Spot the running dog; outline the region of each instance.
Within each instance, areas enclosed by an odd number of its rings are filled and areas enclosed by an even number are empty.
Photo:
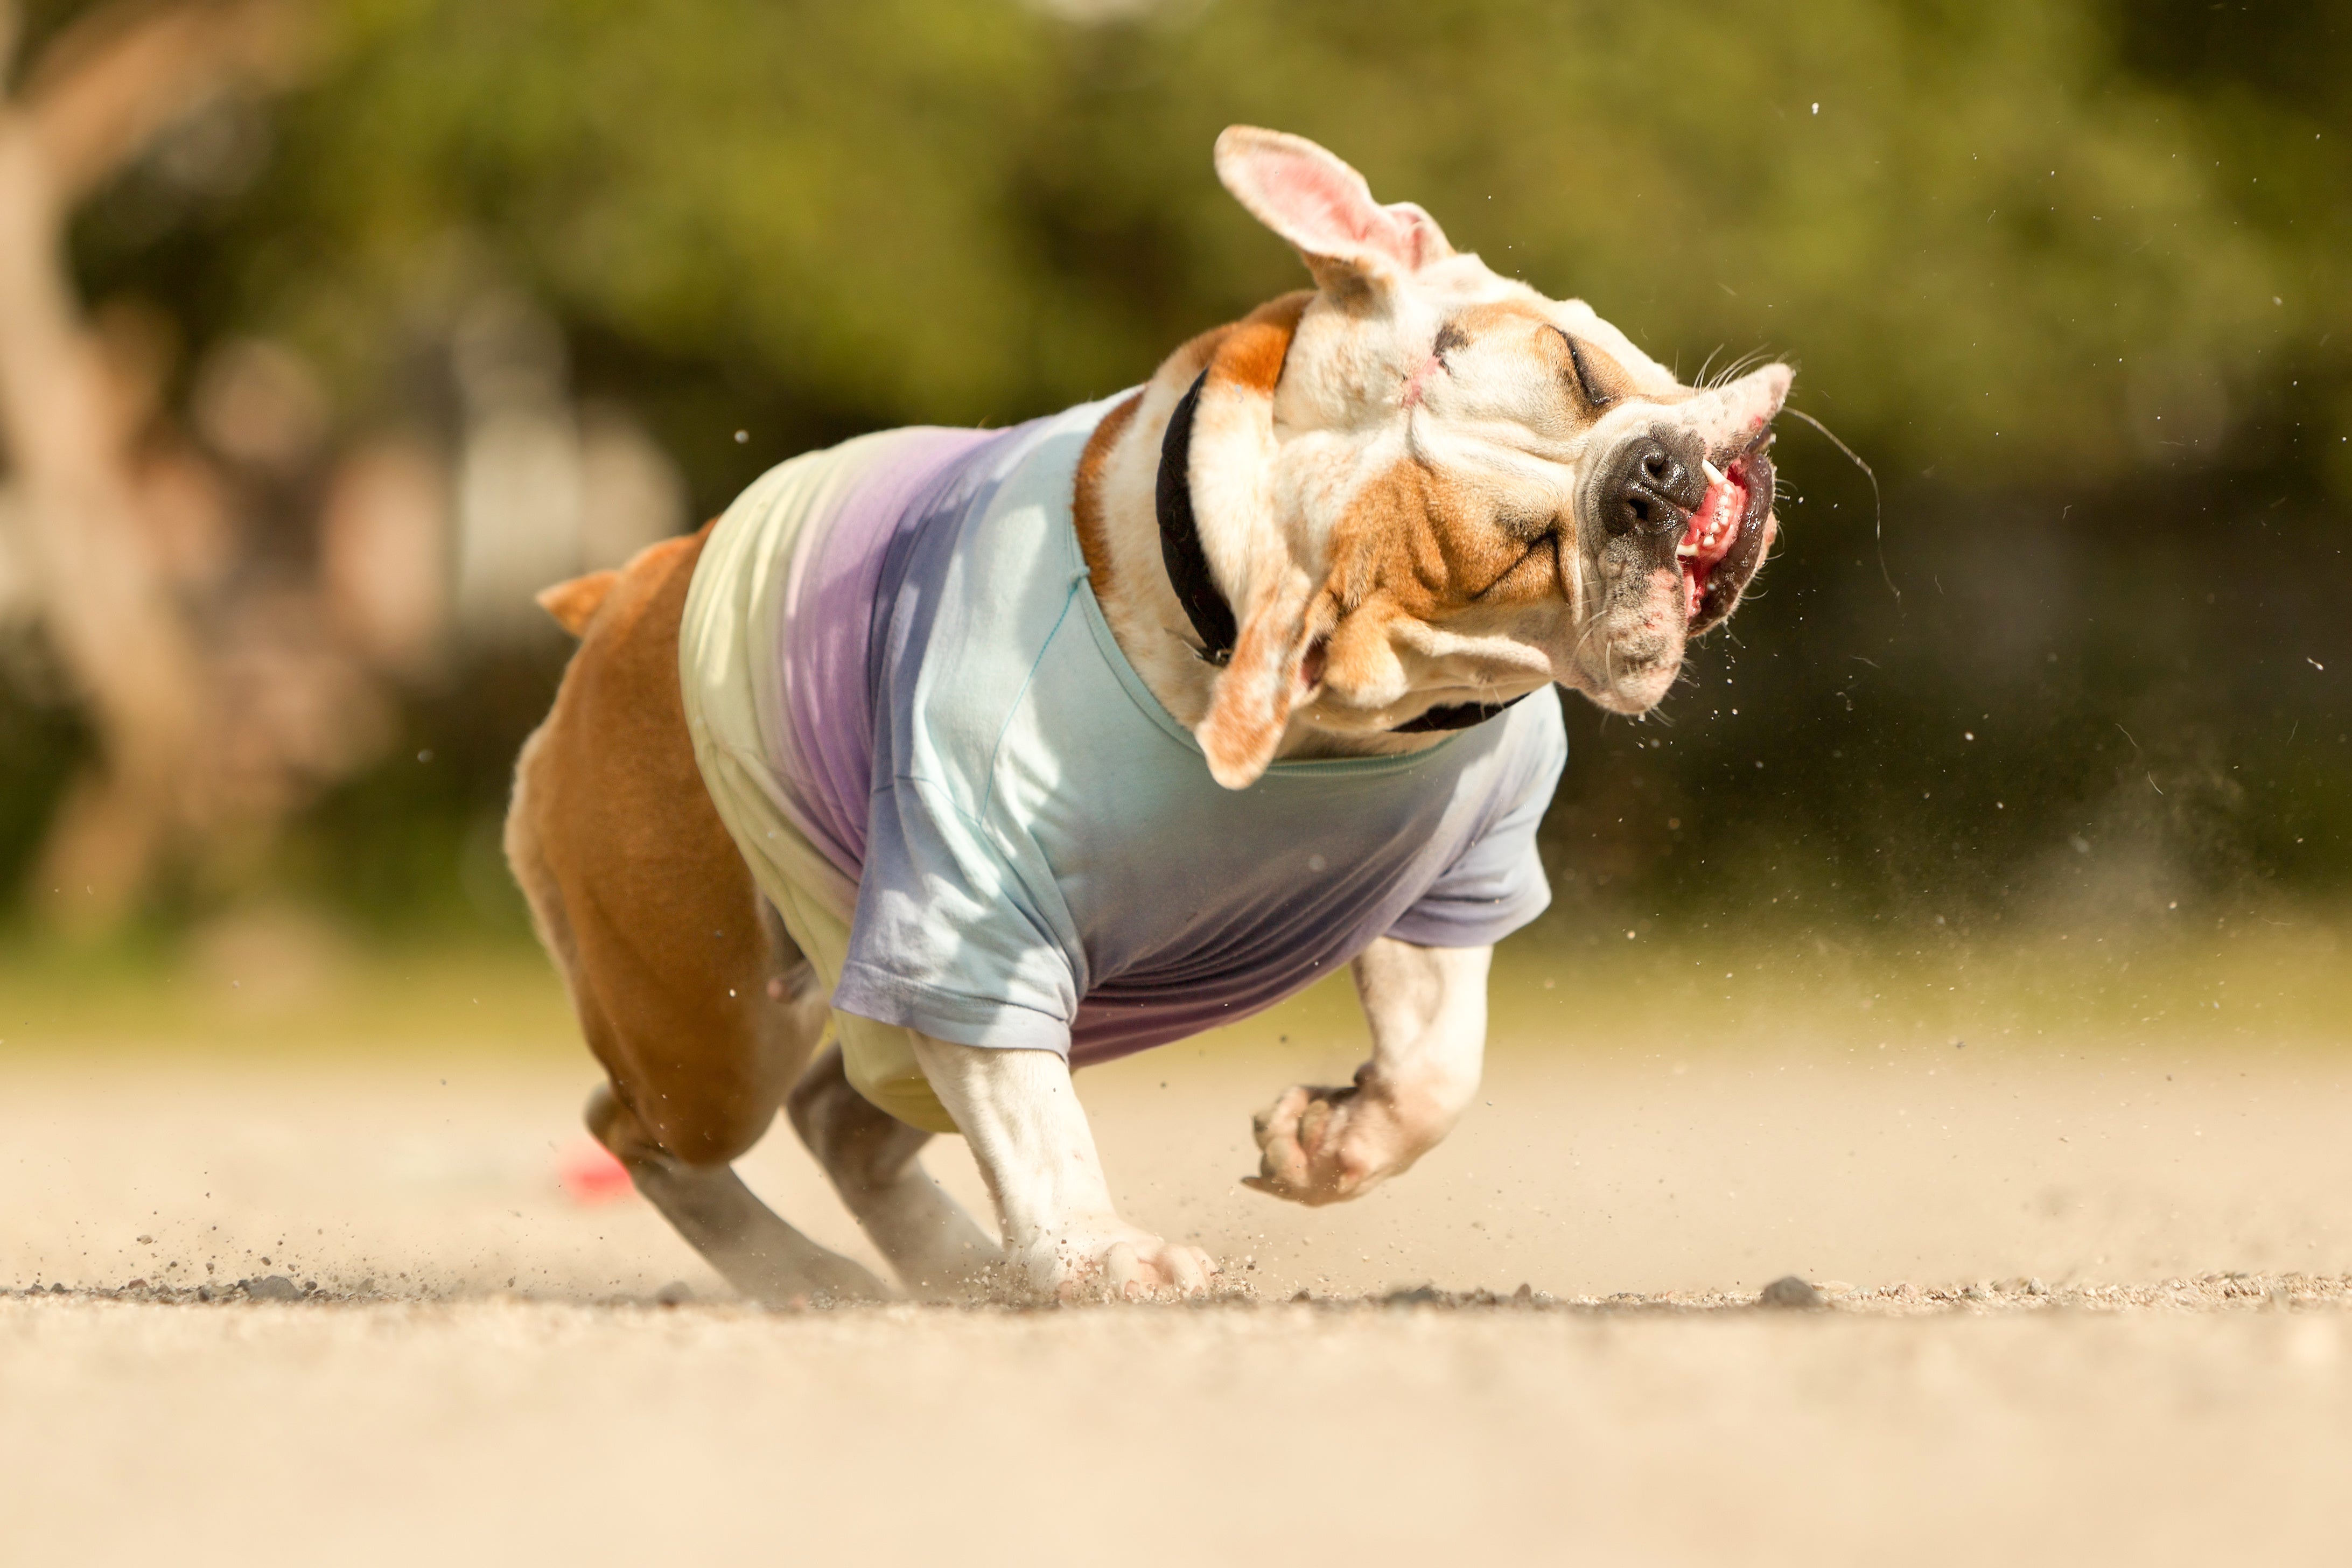
[[[1116,1214],[1071,1069],[1234,1021],[1349,964],[1369,1023],[1370,1055],[1349,1087],[1292,1087],[1255,1119],[1260,1192],[1313,1205],[1352,1198],[1414,1164],[1469,1106],[1481,1071],[1490,947],[1549,901],[1534,837],[1566,757],[1559,686],[1624,715],[1647,711],[1675,681],[1688,641],[1729,616],[1775,537],[1769,429],[1792,378],[1779,363],[1711,387],[1685,387],[1580,301],[1553,301],[1457,251],[1420,206],[1377,204],[1355,170],[1301,138],[1236,126],[1216,142],[1215,170],[1242,205],[1300,253],[1316,284],[1182,345],[1137,391],[1007,430],[892,430],[782,463],[701,531],[541,595],[580,642],[547,720],[522,748],[506,837],[509,859],[607,1079],[586,1118],[645,1195],[736,1288],[761,1300],[884,1296],[885,1285],[774,1215],[730,1169],[782,1110],[903,1285],[919,1293],[1140,1297],[1210,1291],[1217,1264]],[[1000,1237],[992,1237],[924,1173],[918,1152],[934,1132],[961,1132],[988,1182]]]

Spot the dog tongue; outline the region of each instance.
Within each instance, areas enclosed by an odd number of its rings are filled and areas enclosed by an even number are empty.
[[[1690,521],[1676,552],[1684,568],[1687,617],[1696,617],[1709,574],[1727,556],[1738,539],[1747,508],[1747,490],[1728,475],[1713,482]]]

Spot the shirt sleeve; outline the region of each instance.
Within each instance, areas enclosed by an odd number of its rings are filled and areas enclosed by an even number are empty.
[[[1049,1049],[1066,1056],[1080,989],[1068,942],[1058,934],[1069,925],[1057,891],[1033,846],[1005,843],[989,826],[960,813],[941,789],[900,776],[873,800],[868,844],[846,957],[832,1004],[847,1014],[914,1029],[950,1043],[990,1047]]]
[[[1541,714],[1530,714],[1517,750],[1523,759],[1485,830],[1473,838],[1421,898],[1391,925],[1386,935],[1427,948],[1488,946],[1535,920],[1549,904],[1551,893],[1537,845],[1537,832],[1555,793],[1566,759],[1566,736],[1556,699],[1546,692]]]

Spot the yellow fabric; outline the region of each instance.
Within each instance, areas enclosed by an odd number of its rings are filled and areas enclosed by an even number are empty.
[[[860,456],[853,444],[809,455],[772,470],[741,497],[713,530],[696,569],[680,627],[679,656],[684,706],[699,772],[714,805],[761,888],[829,992],[838,984],[847,948],[857,889],[808,839],[789,816],[785,788],[768,764],[760,730],[760,671],[753,651],[764,644],[749,630],[768,625],[801,524],[834,480]],[[871,1103],[904,1122],[934,1132],[959,1131],[919,1068],[910,1030],[836,1011],[832,1019],[850,1083]]]

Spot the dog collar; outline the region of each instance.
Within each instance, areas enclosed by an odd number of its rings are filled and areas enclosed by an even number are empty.
[[[1156,485],[1156,509],[1163,561],[1172,587],[1200,642],[1198,657],[1221,668],[1227,665],[1237,644],[1238,627],[1233,608],[1218,587],[1200,538],[1190,491],[1189,459],[1199,399],[1208,374],[1205,370],[1193,382],[1171,415],[1165,432]],[[1468,703],[1436,706],[1391,731],[1396,734],[1468,729],[1499,713],[1519,699],[1498,704]]]
[[[1227,665],[1237,643],[1238,628],[1234,612],[1215,583],[1200,538],[1190,491],[1189,458],[1199,399],[1208,374],[1205,370],[1194,381],[1172,413],[1165,432],[1156,485],[1156,508],[1163,561],[1171,584],[1200,641],[1199,657],[1220,668]]]

